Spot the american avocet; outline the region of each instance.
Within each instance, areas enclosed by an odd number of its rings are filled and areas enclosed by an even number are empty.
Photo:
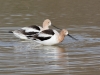
[[[43,27],[35,25],[30,26],[26,27],[24,27],[18,30],[10,31],[10,33],[12,33],[17,37],[21,39],[28,39],[27,35],[28,36],[31,36],[44,30],[49,29],[49,26],[51,26],[51,21],[49,19],[45,19],[47,20],[44,20],[43,25]],[[52,25],[53,26],[55,27],[56,26]],[[57,28],[58,27],[56,27],[56,28]]]
[[[50,29],[46,30],[45,30],[41,32],[36,34],[32,37],[29,38],[37,42],[38,43],[45,45],[54,45],[59,43],[63,41],[65,36],[67,35],[76,40],[76,39],[69,34],[68,35],[68,31],[66,29],[62,29],[60,33],[55,30]]]

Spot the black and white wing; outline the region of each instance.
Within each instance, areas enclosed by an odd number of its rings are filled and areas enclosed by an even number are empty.
[[[50,39],[54,34],[53,30],[51,29],[47,29],[49,30],[45,30],[41,32],[36,34],[33,36],[33,40],[38,40],[42,41]]]

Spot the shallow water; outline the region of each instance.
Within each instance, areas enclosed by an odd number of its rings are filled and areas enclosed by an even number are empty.
[[[22,40],[17,39],[16,37],[11,34],[7,33],[10,29],[15,29],[18,27],[1,27],[0,30],[0,50],[0,65],[1,69],[0,70],[0,74],[5,75],[5,74],[10,75],[14,75],[21,74],[19,75],[27,74],[31,75],[32,74],[40,74],[47,75],[54,74],[56,75],[61,74],[67,75],[65,74],[72,75],[82,75],[91,74],[89,75],[99,74],[100,68],[100,38],[97,38],[91,37],[92,35],[88,33],[91,31],[91,29],[86,30],[87,28],[86,29],[85,27],[86,32],[88,32],[85,36],[84,33],[80,35],[78,34],[72,34],[76,36],[73,36],[79,39],[78,41],[75,41],[71,39],[68,37],[65,38],[63,42],[55,46],[43,46],[39,45],[34,42]],[[72,31],[76,31],[75,28],[68,29]],[[82,32],[84,31],[78,30],[76,30]],[[94,28],[93,26],[92,31]],[[98,32],[98,31],[99,30],[95,31]],[[81,28],[83,29],[85,28]]]
[[[0,1],[0,2],[0,29],[0,75],[37,75],[35,74],[44,75],[99,75],[100,73],[100,23],[100,11],[98,7],[100,6],[99,1],[95,0],[87,1],[77,1],[73,2],[69,0],[61,0],[63,1],[58,0],[58,2],[51,0],[44,1],[40,0],[26,0],[28,1],[23,0],[19,0],[15,1],[11,0]],[[36,43],[32,41],[27,41],[16,38],[13,34],[7,32],[10,30],[15,30],[20,28],[24,26],[32,25],[33,24],[37,24],[42,25],[43,20],[47,18],[48,18],[50,19],[54,25],[58,26],[58,27],[67,29],[71,35],[78,39],[78,41],[76,41],[66,36],[63,42],[57,45],[53,46],[43,46]]]

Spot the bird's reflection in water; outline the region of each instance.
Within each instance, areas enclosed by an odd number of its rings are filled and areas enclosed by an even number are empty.
[[[68,66],[69,65],[68,62],[68,53],[65,51],[67,51],[66,47],[65,49],[59,46],[46,46],[33,44],[29,42],[21,42],[17,44],[14,46],[14,53],[16,53],[15,57],[16,55],[15,59],[17,59],[17,61],[20,60],[22,60],[18,62],[25,61],[23,62],[28,63],[24,65],[23,63],[24,68],[29,68],[29,66],[25,66],[28,65],[34,65],[32,66],[30,67],[32,68],[35,70],[39,70],[36,72],[58,72],[56,73],[60,72],[65,73],[63,72],[68,72],[67,74],[69,74]],[[31,64],[30,62],[31,60]]]

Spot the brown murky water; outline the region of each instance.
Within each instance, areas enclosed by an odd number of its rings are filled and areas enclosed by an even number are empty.
[[[98,0],[78,0],[74,1],[70,0],[0,0],[0,75],[50,75],[100,75],[100,8],[100,1]],[[68,37],[66,37],[64,41],[61,43],[55,46],[42,46],[30,41],[21,40],[17,38],[12,34],[9,34],[8,31],[18,29],[24,26],[28,26],[33,24],[37,24],[42,25],[43,20],[47,18],[49,18],[52,22],[55,25],[61,28],[64,28],[68,30],[70,34],[71,34],[78,39],[80,40],[76,41],[75,41]]]

